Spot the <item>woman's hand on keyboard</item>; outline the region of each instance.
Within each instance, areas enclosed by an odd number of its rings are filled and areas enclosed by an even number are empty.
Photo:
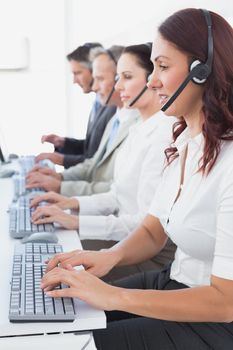
[[[70,266],[65,269],[58,267],[45,274],[42,279],[41,286],[45,291],[48,296],[53,297],[77,297],[91,305],[100,309],[107,310],[113,310],[117,309],[119,310],[121,303],[124,291],[124,289],[112,286],[104,282],[95,276],[84,270],[77,271]],[[60,283],[63,283],[69,286],[69,288],[50,290]]]
[[[30,205],[32,207],[36,207],[42,202],[47,202],[48,204],[49,205],[54,204],[58,207],[62,209],[72,209],[79,210],[79,203],[77,199],[64,196],[57,193],[51,191],[41,195],[39,195],[35,197],[31,200]]]
[[[85,269],[87,271],[99,277],[105,276],[114,266],[116,266],[119,261],[119,256],[112,250],[107,249],[99,251],[75,250],[67,253],[63,253],[56,255],[51,259],[48,262],[47,268],[47,272],[50,271],[56,267],[59,266],[66,269],[69,265],[73,267],[82,265]]]
[[[71,215],[66,213],[61,209],[55,205],[50,205],[52,206],[37,207],[37,208],[32,214],[31,219],[33,224],[59,223],[62,227],[63,227],[70,230],[75,230],[79,228],[79,219],[77,215]]]

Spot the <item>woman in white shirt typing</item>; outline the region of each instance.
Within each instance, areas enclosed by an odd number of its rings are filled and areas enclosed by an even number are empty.
[[[107,349],[190,350],[223,350],[233,349],[233,67],[232,63],[233,43],[233,32],[231,26],[219,15],[198,9],[187,9],[178,12],[167,19],[159,28],[159,34],[154,43],[152,53],[154,71],[149,86],[158,92],[167,115],[183,116],[174,131],[174,147],[167,150],[168,162],[162,182],[156,194],[148,215],[140,228],[116,246],[106,251],[98,252],[73,252],[56,256],[48,265],[48,271],[42,282],[42,288],[51,287],[61,281],[69,285],[70,289],[63,291],[51,291],[47,293],[52,296],[68,295],[78,297],[107,311],[108,325],[107,330],[98,330],[93,333],[97,349]],[[108,285],[96,277],[103,275],[116,265],[130,264],[147,259],[162,248],[169,235],[178,247],[173,265],[159,273],[150,272],[128,278],[114,286]],[[201,72],[197,69],[191,73],[197,82],[189,81],[185,88],[168,108],[166,103],[189,74],[189,64],[196,60],[206,63]],[[87,271],[77,272],[71,267],[82,263]],[[212,37],[214,46],[212,51]]]
[[[147,89],[137,101],[133,104],[133,108],[137,108],[142,116],[142,120],[131,128],[125,143],[116,158],[113,183],[109,192],[94,195],[68,199],[66,208],[79,209],[79,216],[66,214],[61,209],[53,207],[38,208],[33,215],[34,223],[56,221],[68,228],[79,228],[79,234],[85,249],[106,248],[123,239],[141,223],[147,213],[157,186],[161,177],[165,162],[164,150],[168,147],[172,140],[172,128],[175,118],[166,118],[160,110],[160,103],[155,91]],[[117,68],[118,78],[115,89],[119,91],[124,107],[129,107],[133,100],[145,87],[147,83],[147,77],[152,73],[153,65],[150,59],[152,44],[146,44],[129,46],[123,52],[118,62]],[[160,268],[174,257],[175,246],[169,242],[166,248],[156,260],[158,265],[148,262],[151,268]],[[53,201],[58,205],[60,200],[64,200],[63,196],[48,193],[37,198],[32,203],[33,205],[42,200]],[[47,216],[41,219],[41,215]]]

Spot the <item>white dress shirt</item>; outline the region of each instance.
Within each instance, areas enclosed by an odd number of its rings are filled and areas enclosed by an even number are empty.
[[[211,275],[233,280],[233,142],[223,141],[220,153],[214,166],[208,176],[204,176],[197,170],[199,161],[203,153],[204,137],[200,134],[194,138],[190,137],[188,127],[178,138],[175,144],[178,150],[179,157],[170,164],[166,169],[151,206],[149,213],[159,219],[165,231],[178,247],[171,270],[171,278],[192,287],[204,285],[210,285],[210,279]],[[181,168],[180,158],[188,144],[188,150],[185,168],[184,180],[180,196],[174,204],[180,184]]]
[[[109,192],[88,196],[78,197],[80,205],[79,228],[80,239],[93,239],[120,240],[135,229],[142,221],[148,210],[157,186],[161,176],[165,161],[164,151],[168,146],[172,139],[172,126],[175,120],[174,118],[168,118],[160,112],[145,121],[141,121],[130,128],[129,135],[117,156],[114,169],[114,174],[113,183]]]

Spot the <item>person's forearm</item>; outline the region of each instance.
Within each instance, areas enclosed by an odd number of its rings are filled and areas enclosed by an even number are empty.
[[[85,140],[83,139],[77,139],[66,137],[65,140],[63,147],[63,153],[67,155],[80,155],[84,154],[85,142]]]
[[[83,155],[77,155],[65,154],[64,156],[64,160],[63,164],[65,169],[67,169],[78,164],[83,162],[85,160],[85,156]]]
[[[167,240],[167,238],[159,224],[157,228],[158,235],[152,236],[149,230],[147,223],[148,219],[145,219],[143,224],[126,238],[111,248],[112,253],[118,256],[118,266],[123,265],[129,265],[138,263],[146,260],[158,254],[164,246]]]
[[[77,199],[73,197],[72,197],[68,199],[67,202],[66,209],[70,209],[77,212],[78,214],[79,210],[79,203],[78,199]]]
[[[223,294],[216,288],[212,286],[204,286],[206,287],[190,288],[175,290],[164,291],[150,290],[119,289],[115,300],[114,309],[131,313],[143,316],[165,320],[183,322],[231,322],[233,318],[232,310],[224,299]]]
[[[66,228],[70,230],[78,230],[79,226],[79,217],[77,215],[73,215],[72,214],[68,215],[68,216],[64,218],[64,220],[61,224]]]

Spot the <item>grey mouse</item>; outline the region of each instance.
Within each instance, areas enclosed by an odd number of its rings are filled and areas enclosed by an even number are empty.
[[[20,157],[16,154],[12,153],[11,154],[10,153],[8,158],[12,160],[14,159],[18,159]]]
[[[16,172],[14,170],[10,169],[4,169],[0,171],[0,178],[8,178],[13,176]]]
[[[54,233],[50,232],[35,232],[37,233],[32,233],[32,234],[23,238],[21,242],[24,243],[56,243],[58,242],[58,238]]]

